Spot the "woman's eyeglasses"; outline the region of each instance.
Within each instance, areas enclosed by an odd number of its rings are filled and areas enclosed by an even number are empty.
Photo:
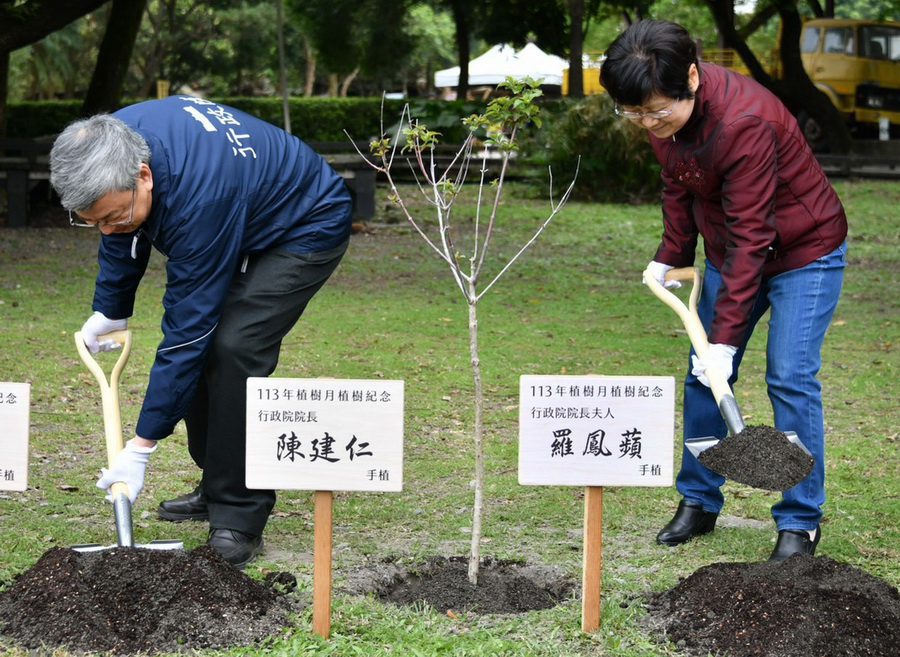
[[[662,119],[671,115],[674,110],[670,107],[657,110],[644,112],[624,110],[621,106],[615,104],[614,109],[615,114],[621,118],[633,121],[640,121],[645,118],[658,119]],[[676,102],[675,100],[672,105]]]

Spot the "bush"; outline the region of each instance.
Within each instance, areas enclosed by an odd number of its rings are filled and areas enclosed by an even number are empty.
[[[7,107],[7,129],[6,136],[18,138],[32,138],[52,136],[58,134],[66,125],[81,117],[81,110],[82,102],[78,100],[65,100],[61,101],[28,101],[16,103],[10,103]]]
[[[334,142],[347,142],[349,137],[344,133],[345,129],[355,141],[367,141],[379,134],[382,103],[381,98],[290,98],[291,132],[305,141]],[[235,107],[275,125],[283,127],[282,99],[274,97],[233,97],[213,100]],[[387,123],[400,114],[404,101],[386,100],[384,104],[385,119]]]
[[[611,99],[605,94],[588,97],[579,101],[563,101],[558,104],[547,105],[543,114],[543,129],[533,132],[522,155],[534,162],[552,166],[555,180],[568,180],[574,172],[577,158],[581,157],[579,175],[572,195],[581,200],[612,202],[643,202],[657,199],[661,188],[660,169],[643,129],[616,117]]]
[[[348,142],[345,130],[357,141],[366,141],[378,135],[381,125],[382,99],[377,97],[367,98],[308,98],[296,97],[290,99],[290,113],[292,132],[306,141],[325,142]],[[71,122],[82,117],[80,100],[55,100],[12,103],[8,106],[7,136],[29,138],[55,135]],[[443,135],[442,143],[462,143],[467,133],[462,124],[462,118],[479,111],[481,104],[458,101],[422,100],[412,99],[410,104],[412,115]],[[211,99],[237,108],[283,128],[282,99],[275,97],[229,97]],[[392,133],[391,128],[398,124],[405,100],[384,100],[384,120],[385,130]],[[141,101],[128,99],[122,106]]]
[[[339,142],[347,141],[346,130],[357,140],[367,140],[377,135],[381,125],[381,98],[290,98],[290,108],[292,132],[306,141]],[[8,107],[7,136],[33,138],[58,134],[70,122],[83,117],[80,100],[12,102]],[[211,99],[245,111],[273,124],[283,127],[282,99],[273,97],[233,97]],[[403,105],[403,101],[385,101],[385,120],[388,125],[398,119]],[[128,99],[122,106],[142,101]]]

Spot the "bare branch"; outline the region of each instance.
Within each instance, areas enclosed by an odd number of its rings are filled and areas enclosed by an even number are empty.
[[[477,272],[475,263],[479,260],[479,253],[480,219],[485,179],[488,169],[487,159],[488,160],[489,151],[486,147],[482,156],[482,164],[480,172],[480,176],[477,199],[474,232],[475,240],[472,259],[472,274],[477,277]]]
[[[511,157],[511,151],[505,151],[503,158],[496,191],[489,220],[488,226],[483,244],[483,249],[473,275],[476,275],[481,271],[488,248],[489,243],[492,236],[501,197],[503,185],[510,157]],[[517,129],[514,127],[510,134],[509,141],[514,144]]]
[[[553,218],[560,213],[568,201],[575,184],[580,166],[580,158],[579,156],[575,174],[566,191],[556,206],[551,206],[551,213],[538,229],[528,242],[513,256],[503,268],[483,290],[475,298],[476,304],[514,263],[536,240]]]
[[[364,154],[353,140],[352,137],[345,128],[343,131],[350,141],[353,147],[366,164],[377,171],[386,172],[386,168],[369,159],[368,155]]]
[[[394,201],[399,205],[403,213],[406,217],[408,221],[416,231],[421,236],[428,246],[434,250],[437,255],[449,263],[449,259],[441,249],[436,246],[428,236],[424,232],[412,216],[399,193],[393,180],[388,172],[387,174],[389,183]]]
[[[461,270],[454,250],[452,236],[450,232],[449,216],[445,216],[443,209],[439,208],[438,213],[438,218],[440,234],[446,260],[450,266],[451,272],[457,284],[467,301],[471,301],[469,289],[465,283],[470,282],[468,276]],[[433,189],[435,196],[440,196],[440,192],[436,184]]]
[[[452,273],[466,300],[470,301],[469,290],[462,281],[471,282],[470,277],[461,271],[456,253],[450,222],[453,202],[451,198],[449,202],[444,199],[440,189],[440,182],[435,182],[432,187],[435,200],[439,205],[438,214],[438,220],[441,239]],[[431,163],[432,173],[434,175],[435,165],[432,151]]]

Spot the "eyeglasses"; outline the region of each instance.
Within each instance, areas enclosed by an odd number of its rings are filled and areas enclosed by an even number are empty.
[[[633,121],[640,121],[645,118],[658,119],[662,119],[671,115],[674,111],[671,107],[677,100],[672,103],[669,107],[657,110],[645,112],[633,111],[627,111],[617,104],[614,107],[615,114],[621,118]]]
[[[136,194],[136,185],[132,193],[132,199],[128,220],[89,222],[85,221],[75,215],[72,210],[68,211],[70,226],[76,227],[89,228],[109,226],[126,226],[132,224],[134,220],[134,209]]]

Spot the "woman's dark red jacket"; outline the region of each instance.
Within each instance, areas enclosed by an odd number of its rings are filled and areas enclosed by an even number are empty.
[[[705,255],[722,272],[723,284],[716,306],[709,342],[740,346],[744,342],[749,316],[764,279],[804,266],[836,249],[847,236],[847,221],[842,205],[789,111],[772,93],[751,79],[715,65],[703,64],[692,116],[672,139],[649,138],[662,168],[664,234],[655,260],[678,267],[693,265],[698,235],[703,237]]]

